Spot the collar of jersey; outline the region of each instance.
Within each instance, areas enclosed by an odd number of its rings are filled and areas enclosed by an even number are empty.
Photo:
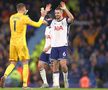
[[[16,14],[23,15],[23,13],[22,13],[18,13]]]
[[[57,23],[58,22],[62,21],[64,18],[58,21],[57,20],[56,18]]]

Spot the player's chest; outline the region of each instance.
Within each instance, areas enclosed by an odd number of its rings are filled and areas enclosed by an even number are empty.
[[[53,27],[55,31],[62,31],[66,29],[67,28],[66,23],[62,22],[54,22]]]

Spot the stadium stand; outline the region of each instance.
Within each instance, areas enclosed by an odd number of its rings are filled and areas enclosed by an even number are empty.
[[[86,74],[86,75],[90,80],[90,87],[108,87],[108,9],[107,4],[108,6],[108,0],[65,0],[68,6],[68,7],[74,15],[75,19],[74,23],[72,23],[70,27],[69,40],[69,65],[68,63],[69,69],[69,81],[70,87],[80,87],[80,81],[82,77]],[[13,13],[15,12],[15,6],[13,6],[19,2],[15,0],[13,3],[11,0],[5,1],[7,0],[0,0],[0,49],[0,77],[2,76],[7,65],[8,59],[10,32],[9,23],[9,16]],[[31,56],[30,67],[30,76],[29,85],[33,87],[39,87],[42,83],[42,81],[39,74],[37,66],[39,56],[41,52],[42,48],[44,44],[44,39],[39,43],[37,43],[36,47],[33,52]],[[39,16],[39,10],[40,6],[42,6],[39,0],[33,1],[31,3],[31,0],[26,0],[25,2],[28,6],[31,11],[28,13],[33,20],[38,20]],[[28,41],[35,35],[34,28],[29,26],[27,32],[27,39]],[[52,84],[51,71],[47,70],[48,81],[51,85]],[[60,79],[61,86],[63,86],[62,79]],[[20,80],[22,78],[15,78],[16,80]],[[69,4],[72,2],[74,3],[74,1],[76,6],[73,5],[75,4]],[[8,87],[9,85],[9,78],[7,84]],[[13,75],[19,72],[15,71]],[[45,0],[44,3],[49,3]],[[22,65],[18,64],[19,68],[20,67]],[[18,81],[19,84],[22,81]],[[16,67],[17,71],[18,67]],[[20,76],[21,75],[17,76],[20,77]]]

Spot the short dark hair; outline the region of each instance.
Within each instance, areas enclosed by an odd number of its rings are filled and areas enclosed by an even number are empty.
[[[63,8],[62,10],[59,6],[54,10],[61,10],[59,11],[63,12]]]
[[[26,5],[22,3],[18,3],[20,4],[17,4],[17,9],[18,11],[22,9],[24,7],[26,7]]]
[[[59,5],[55,10],[59,10],[63,12],[63,11],[60,7]]]

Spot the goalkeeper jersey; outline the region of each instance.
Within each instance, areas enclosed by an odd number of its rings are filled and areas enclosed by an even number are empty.
[[[13,14],[10,18],[10,23],[11,35],[11,39],[10,40],[11,44],[14,43],[12,44],[21,43],[19,44],[23,43],[21,44],[26,44],[26,31],[27,25],[35,26],[36,27],[40,27],[41,23],[42,25],[43,19],[44,18],[39,18],[41,19],[37,22],[32,21],[28,16],[21,13],[15,13],[17,14]]]

